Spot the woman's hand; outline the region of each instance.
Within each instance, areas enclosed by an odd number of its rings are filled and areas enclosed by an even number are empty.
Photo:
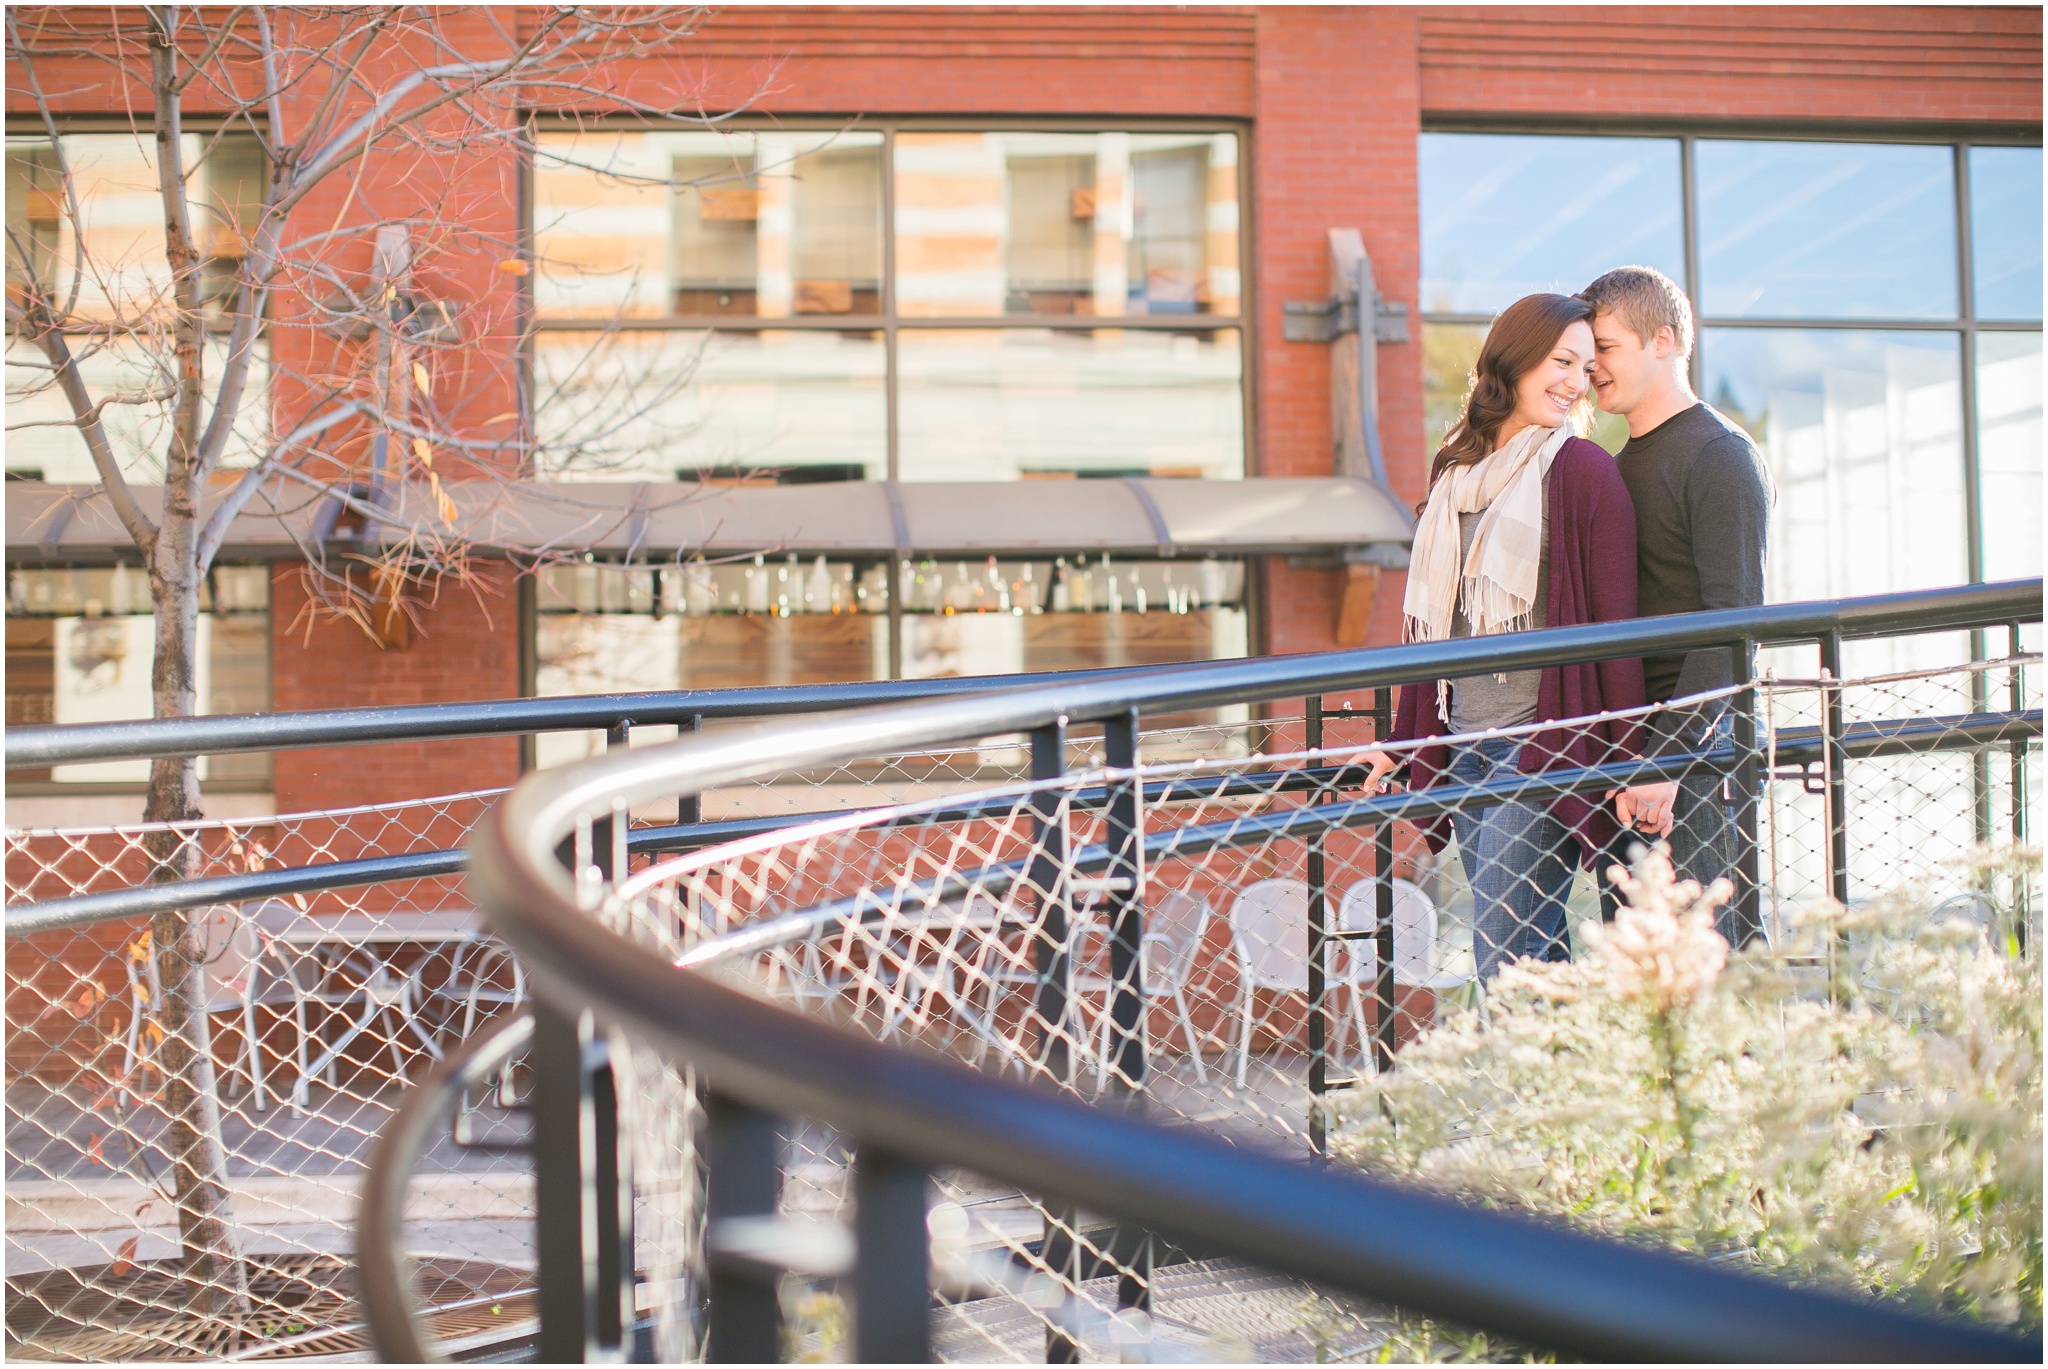
[[[1366,754],[1369,771],[1363,789],[1369,794],[1387,792],[1394,787],[1394,783],[1385,778],[1402,764],[1401,759],[1379,749]]]

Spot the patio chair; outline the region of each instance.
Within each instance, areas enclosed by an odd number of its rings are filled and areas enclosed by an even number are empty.
[[[1277,877],[1249,884],[1237,894],[1228,913],[1239,976],[1239,1036],[1236,1080],[1240,1089],[1246,1085],[1256,993],[1261,989],[1277,994],[1306,994],[1308,990],[1307,939],[1308,888],[1304,881]],[[1357,983],[1357,961],[1337,956],[1325,980],[1327,991]],[[1361,1041],[1367,1036],[1360,995],[1350,994],[1351,1018]],[[1342,1038],[1332,1044],[1340,1054]]]
[[[297,962],[274,943],[260,922],[233,905],[219,905],[199,913],[205,994],[201,1008],[209,1017],[239,1014],[242,1033],[242,1064],[258,1113],[267,1110],[267,1086],[255,1010],[262,1006],[283,1017],[288,1010],[296,1032],[293,1058],[299,1077],[290,1095],[295,1098],[306,1074],[308,1031],[305,1011],[312,989]],[[124,1078],[132,1076],[156,1043],[145,1042],[144,1026],[154,1004],[161,1002],[164,992],[157,948],[152,943],[145,955],[131,955],[125,962],[132,1008],[124,1039]]]
[[[455,947],[446,978],[431,992],[447,1005],[445,1019],[436,1023],[442,1027],[451,1026],[460,1010],[460,1028],[454,1042],[467,1041],[475,1032],[481,1009],[515,1008],[531,1001],[523,966],[503,942],[482,938]]]
[[[1393,880],[1394,980],[1397,985],[1447,992],[1468,984],[1470,975],[1437,969],[1436,953],[1440,914],[1426,894],[1412,882],[1397,877]],[[1340,903],[1339,923],[1346,932],[1369,932],[1377,929],[1377,879],[1368,878],[1350,885]],[[1378,944],[1373,938],[1355,938],[1345,941],[1355,965],[1354,976],[1367,985],[1376,981]]]
[[[1214,912],[1206,899],[1176,889],[1162,894],[1146,911],[1141,957],[1143,994],[1148,1008],[1156,1001],[1172,998],[1197,1080],[1207,1082],[1200,1043],[1185,992]],[[1110,999],[1116,985],[1106,970],[1107,932],[1097,920],[1092,929],[1084,922],[1082,930],[1101,930],[1096,949],[1098,964],[1087,973],[1075,975],[1073,994],[1098,1000],[1095,1058],[1098,1088],[1107,1076],[1111,1019]],[[1093,908],[1087,913],[1092,922],[1097,917]]]

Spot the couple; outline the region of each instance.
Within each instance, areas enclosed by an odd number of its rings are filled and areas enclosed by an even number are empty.
[[[1409,640],[1423,641],[1761,604],[1771,483],[1750,438],[1693,394],[1686,369],[1693,342],[1692,308],[1682,290],[1660,271],[1633,266],[1611,270],[1574,297],[1539,293],[1515,302],[1496,319],[1482,347],[1463,414],[1435,458],[1415,537],[1403,608]],[[1481,981],[1520,957],[1569,959],[1566,905],[1577,863],[1594,869],[1606,900],[1605,871],[1640,840],[1667,839],[1680,876],[1706,883],[1733,871],[1733,825],[1716,776],[1635,785],[1594,804],[1589,795],[1509,800],[1450,819],[1474,895],[1474,952]],[[1676,657],[1619,660],[1448,680],[1403,688],[1390,740],[1403,743],[1639,708],[1713,690],[1733,680],[1726,651],[1702,650]],[[1417,748],[1407,762],[1410,784],[1481,783],[1513,774],[1600,764],[1700,745],[1723,711],[1715,704],[1575,727]],[[1617,459],[1584,437],[1593,404],[1628,421],[1629,439]],[[1376,790],[1403,761],[1375,751],[1366,788]],[[1736,941],[1724,908],[1721,934]]]

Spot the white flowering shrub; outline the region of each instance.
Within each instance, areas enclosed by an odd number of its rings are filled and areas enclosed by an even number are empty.
[[[1584,928],[1591,952],[1573,964],[1522,963],[1501,971],[1482,1009],[1460,1013],[1402,1052],[1397,1068],[1344,1097],[1333,1120],[1332,1150],[1373,1173],[1565,1219],[1605,1235],[1663,1243],[1791,1278],[1901,1296],[1999,1324],[2039,1325],[2042,1305],[2042,985],[2038,954],[2022,955],[2017,938],[1964,916],[1929,915],[1930,900],[1910,890],[1854,907],[1812,910],[1781,946],[1733,952],[1713,930],[1713,912],[1729,891],[1676,881],[1660,848],[1620,882],[1631,903],[1612,925]],[[2011,851],[1979,857],[1970,874],[1983,887],[2032,888],[2037,855]],[[1485,1349],[1414,1325],[1401,1341],[1418,1358]]]

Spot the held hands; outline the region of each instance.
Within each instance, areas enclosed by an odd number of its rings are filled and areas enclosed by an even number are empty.
[[[1625,830],[1647,836],[1666,837],[1672,831],[1677,786],[1675,782],[1666,781],[1637,785],[1610,792],[1615,801],[1617,820]]]

